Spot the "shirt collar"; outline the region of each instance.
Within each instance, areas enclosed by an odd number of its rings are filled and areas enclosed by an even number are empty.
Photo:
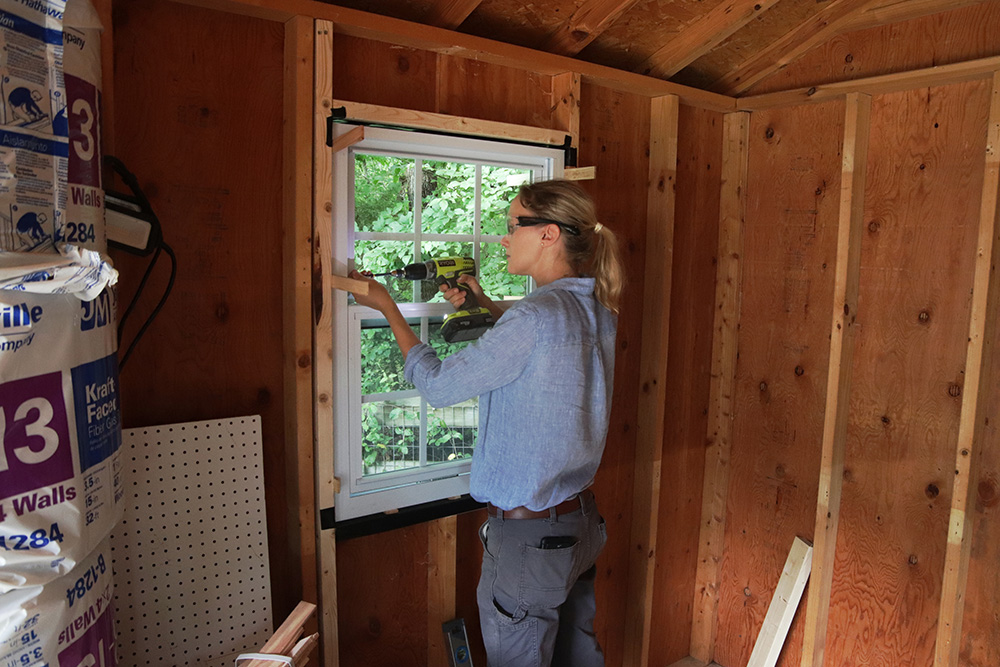
[[[560,289],[585,295],[594,294],[595,279],[591,277],[568,277],[559,279],[540,287],[536,288],[532,293],[534,295],[544,293],[551,290]]]

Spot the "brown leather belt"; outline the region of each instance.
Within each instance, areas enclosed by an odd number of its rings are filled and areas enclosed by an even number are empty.
[[[495,506],[491,503],[487,503],[487,508],[490,516],[506,519],[531,519],[546,518],[550,516],[550,509],[539,511],[534,511],[522,506],[514,508],[510,510],[503,510]],[[561,503],[554,507],[556,515],[560,515],[575,511],[582,507],[582,503],[581,496],[588,491],[585,491]]]

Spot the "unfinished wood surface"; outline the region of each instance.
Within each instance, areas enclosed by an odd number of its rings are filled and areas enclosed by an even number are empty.
[[[990,0],[887,0],[856,15],[842,28],[846,31],[862,30],[894,23],[902,23],[926,16],[950,11],[967,6],[987,4]]]
[[[660,489],[660,463],[662,458],[672,267],[679,100],[673,96],[651,99],[647,204],[646,265],[657,267],[656,273],[647,273],[643,292],[644,314],[642,325],[641,369],[639,377],[638,408],[633,494],[628,593],[629,604],[625,621],[625,663],[645,666],[648,661],[657,526]]]
[[[440,103],[440,112],[449,115],[554,130],[551,134],[562,145],[566,130],[553,122],[552,97],[552,76],[486,62],[479,62],[460,57],[442,56],[438,65],[438,96]]]
[[[442,624],[456,618],[456,579],[457,517],[451,516],[429,522],[427,526],[428,537],[427,628],[428,664],[449,664],[449,653],[445,644]]]
[[[284,369],[285,448],[288,497],[288,536],[294,558],[289,573],[301,582],[301,599],[310,602],[318,601],[317,585],[315,468],[313,434],[313,341],[311,310],[312,256],[312,209],[313,129],[310,112],[313,101],[313,20],[298,16],[285,24],[284,81],[283,243]]]
[[[428,654],[429,631],[428,610],[428,561],[429,547],[427,523],[337,542],[339,629],[341,639],[340,664],[347,667],[448,664],[430,662]]]
[[[991,415],[982,409],[987,403],[989,392],[995,388],[997,378],[982,374],[985,340],[996,330],[996,322],[987,318],[998,311],[990,299],[997,302],[996,285],[990,295],[991,282],[996,268],[993,244],[997,233],[998,199],[1000,192],[1000,72],[993,77],[986,140],[983,150],[985,162],[976,248],[961,408],[954,462],[955,473],[952,494],[949,526],[935,648],[935,666],[957,667],[965,605],[967,576],[972,542],[972,514],[969,507],[969,493],[975,472],[973,468],[984,420]]]
[[[793,543],[771,600],[760,632],[757,636],[754,647],[748,662],[748,667],[774,667],[777,662],[809,577],[813,552],[813,547],[796,536]]]
[[[880,0],[830,0],[824,7],[775,41],[771,42],[765,47],[714,83],[711,89],[733,95],[744,92],[757,82],[765,78],[794,60],[798,57],[837,34],[850,19],[852,15],[873,5]]]
[[[455,594],[455,617],[464,620],[473,665],[486,665],[486,657],[480,629],[479,612],[476,595],[481,569],[483,549],[478,533],[480,526],[487,521],[487,510],[483,509],[458,515],[457,519],[456,556],[455,575],[456,579]]]
[[[1000,69],[1000,57],[991,57],[978,60],[862,79],[744,98],[739,100],[738,105],[740,109],[751,111],[807,103],[817,103],[839,98],[851,92],[863,92],[875,95],[979,80],[986,81],[992,78],[994,72]]]
[[[741,306],[743,240],[746,204],[750,115],[735,112],[724,117],[719,236],[715,288],[711,377],[698,555],[694,595],[690,655],[706,663],[713,659],[716,646],[721,561],[723,556],[727,498],[729,483],[739,319]]]
[[[313,130],[312,233],[312,271],[313,375],[314,446],[316,502],[319,510],[331,509],[335,506],[333,396],[333,343],[332,236],[332,149],[326,145],[326,120],[332,107],[333,91],[333,31],[329,21],[314,21],[314,91],[312,111]],[[316,529],[318,533],[321,648],[323,665],[338,664],[339,652],[336,546],[333,529],[323,530],[317,515]]]
[[[705,662],[689,656],[670,664],[669,667],[706,667],[706,664]],[[715,663],[710,663],[707,667],[711,667],[715,667]]]
[[[115,97],[114,78],[114,31],[112,9],[112,0],[91,0],[103,27],[100,37],[101,69],[101,96],[100,101],[101,155],[116,155],[114,136],[114,101]]]
[[[580,52],[639,0],[584,0],[568,18],[557,27],[546,42],[541,46],[541,50],[568,56],[574,56]]]
[[[553,127],[561,130],[571,137],[571,145],[579,148],[581,79],[578,74],[571,72],[558,75],[553,76],[551,82],[551,100],[550,105],[552,109]]]
[[[332,69],[333,85],[338,98],[370,104],[405,108],[417,111],[435,112],[433,92],[437,76],[437,54],[418,48],[395,45],[389,43],[342,34],[334,34],[333,39],[333,62]]]
[[[1000,388],[995,380],[1000,377],[1000,271],[1000,210],[994,219],[993,257],[986,309],[982,371],[973,446],[972,470],[966,514],[972,523],[972,536],[964,535],[970,550],[958,664],[969,667],[987,667],[1000,663],[1000,635],[997,631],[997,601],[1000,597],[1000,537],[997,508],[1000,503],[1000,431],[996,417],[1000,412]],[[997,86],[994,79],[993,99],[988,137],[987,163],[996,161],[998,143],[995,111]],[[997,190],[996,174],[988,168],[984,182],[983,199]]]
[[[597,563],[595,631],[609,665],[623,664],[625,619],[632,601],[627,596],[627,578],[631,557],[630,540],[639,384],[642,322],[646,306],[638,300],[624,299],[618,321],[614,385],[616,390],[612,405],[605,451],[593,487],[599,511],[606,520],[609,539]],[[599,218],[619,239],[630,289],[641,294],[646,279],[645,262],[648,162],[646,155],[650,134],[650,104],[649,99],[584,84],[582,93],[580,162],[598,167],[601,178],[580,183],[595,200]]]
[[[580,73],[587,82],[614,90],[651,97],[675,94],[687,105],[724,111],[733,109],[733,100],[729,97],[562,56],[437,28],[335,6],[312,0],[177,0],[182,3],[284,21],[295,15],[309,16],[334,22],[336,33],[501,65],[549,75],[572,71]]]
[[[844,478],[826,650],[826,664],[843,664],[862,654],[873,664],[931,665],[941,597],[962,393],[973,389],[964,383],[965,363],[983,172],[983,154],[990,89],[983,81],[873,97],[859,297]]]
[[[763,80],[748,90],[748,94],[755,96],[828,84],[967,62],[1000,54],[1000,3],[990,1],[962,7],[960,2],[948,12],[907,22],[870,28],[840,35],[813,49],[786,67]],[[905,8],[918,3],[909,0],[889,6]]]
[[[260,649],[259,653],[264,654],[289,656],[303,632],[304,627],[316,610],[316,605],[302,600],[282,623],[279,627]],[[246,663],[246,667],[265,667],[273,661],[254,659]]]
[[[568,167],[564,169],[563,179],[572,180],[578,181],[587,180],[592,180],[597,177],[597,172],[596,167],[593,166],[589,167],[578,167],[574,168]]]
[[[690,654],[694,582],[696,578],[702,490],[709,405],[716,270],[719,244],[720,196],[722,170],[723,114],[681,106],[679,116],[672,289],[663,445],[660,472],[660,489],[651,626],[649,665],[666,665]]]
[[[776,4],[777,0],[725,0],[691,23],[673,39],[668,40],[665,45],[646,59],[636,70],[643,74],[663,78],[669,78],[702,56]]]
[[[353,279],[333,274],[330,278],[330,288],[355,293],[363,295],[367,295],[369,285],[366,281]]]
[[[483,0],[437,0],[422,22],[430,25],[453,30],[462,24],[469,15],[470,15]]]
[[[124,1],[114,3],[115,86],[124,93],[114,99],[116,154],[137,177],[163,225],[164,237],[178,255],[178,272],[173,292],[120,373],[123,426],[127,428],[255,414],[261,415],[269,557],[272,567],[272,598],[275,617],[285,616],[298,600],[298,582],[292,580],[287,522],[283,341],[282,269],[283,83],[283,24],[207,11],[156,0]],[[124,331],[124,340],[129,342],[154,307],[167,282],[169,261],[162,257]],[[130,302],[149,260],[115,252],[115,267],[120,271],[119,304]],[[253,117],[253,125],[229,119]]]
[[[365,131],[365,127],[356,127],[333,140],[333,144],[330,149],[330,154],[335,154],[352,146],[364,140]]]
[[[723,665],[747,663],[753,644],[746,638],[758,635],[793,538],[813,539],[830,347],[829,341],[841,192],[844,102],[772,110],[751,115],[747,207],[742,258],[742,288],[728,492],[725,513],[725,543],[718,580],[718,631],[714,659]],[[789,633],[781,664],[798,664],[804,627],[801,613]]]
[[[834,268],[832,311],[830,315],[830,339],[818,489],[816,507],[810,594],[807,604],[801,667],[823,667],[833,570],[834,566],[846,444],[854,336],[858,306],[858,286],[860,274],[860,257],[871,106],[871,97],[864,94],[853,93],[846,96],[839,215]]]
[[[342,100],[334,100],[333,107],[346,107],[348,120],[369,121],[420,129],[439,130],[472,136],[519,140],[551,145],[560,145],[564,143],[565,134],[560,131],[442,114],[366,104]]]

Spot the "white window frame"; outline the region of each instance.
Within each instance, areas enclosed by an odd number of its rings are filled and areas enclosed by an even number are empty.
[[[468,494],[470,459],[419,468],[364,477],[361,444],[363,438],[360,346],[362,320],[381,317],[377,311],[349,303],[346,292],[334,291],[332,313],[334,406],[334,468],[341,485],[335,501],[337,521],[360,517]],[[563,176],[564,152],[560,149],[496,141],[381,128],[365,127],[363,140],[333,155],[332,267],[335,274],[344,275],[354,267],[354,224],[353,161],[355,152],[382,152],[402,157],[506,166],[531,169],[535,179],[557,178]],[[441,316],[453,311],[449,303],[402,303],[400,309],[406,318]],[[439,235],[421,235],[426,241],[455,240],[472,243],[478,262],[481,242],[498,242],[502,236],[480,234],[476,224],[475,234],[444,238]],[[334,124],[333,140],[357,127],[349,124]],[[424,319],[421,338],[426,339],[427,325]],[[381,239],[382,235],[364,234],[365,238]]]

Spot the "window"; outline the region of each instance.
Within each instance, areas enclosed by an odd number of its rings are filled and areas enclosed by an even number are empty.
[[[366,127],[363,140],[334,155],[333,267],[340,275],[355,267],[381,273],[426,259],[455,255],[475,257],[482,286],[493,299],[516,300],[532,289],[527,278],[508,275],[501,239],[506,230],[506,209],[521,183],[560,176],[564,158],[561,150],[509,143]],[[345,292],[334,294],[335,475],[342,481],[336,507],[338,521],[468,493],[468,474],[478,426],[478,398],[444,408],[433,409],[403,377],[403,358],[385,321],[377,311],[355,304]],[[445,343],[439,332],[442,317],[453,311],[432,281],[412,282],[388,278],[386,284],[416,334],[444,357],[471,343]],[[336,125],[335,137],[348,132],[352,126]]]

